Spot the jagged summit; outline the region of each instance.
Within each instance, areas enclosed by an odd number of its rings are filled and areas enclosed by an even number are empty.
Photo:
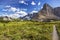
[[[52,8],[53,9],[49,4],[45,3],[43,6],[43,9],[47,10],[48,8]]]
[[[54,20],[58,19],[56,20],[60,19],[60,17],[56,16],[54,12],[56,12],[54,10],[49,4],[45,3],[43,6],[43,7],[37,14],[33,19],[35,20],[36,17],[37,21],[41,21],[41,20],[45,21],[50,20]],[[58,9],[57,8],[57,10],[58,10]]]
[[[43,6],[43,7],[50,6],[49,4],[45,3]]]

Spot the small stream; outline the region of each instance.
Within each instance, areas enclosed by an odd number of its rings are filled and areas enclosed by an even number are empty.
[[[56,28],[55,24],[53,27],[53,35],[52,40],[59,40],[59,38]]]

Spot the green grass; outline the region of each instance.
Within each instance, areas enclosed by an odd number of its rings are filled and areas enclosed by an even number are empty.
[[[60,24],[60,20],[58,23],[58,21],[54,22],[39,22],[25,21],[21,21],[19,22],[15,22],[1,23],[0,21],[0,40],[52,40],[52,35],[53,25],[56,25],[54,24],[59,25]],[[58,28],[57,26],[57,28],[59,31],[58,32],[60,33],[60,27]]]

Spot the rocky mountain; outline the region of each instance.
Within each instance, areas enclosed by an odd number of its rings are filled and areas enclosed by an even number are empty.
[[[55,9],[54,7],[54,14],[59,17],[60,17],[60,7],[56,7]]]
[[[12,21],[12,18],[7,16],[0,16],[0,21]]]
[[[60,20],[60,7],[52,8],[49,4],[45,3],[43,6],[43,8],[37,13],[29,14],[21,18],[21,19],[26,20],[31,20],[32,19],[34,21],[47,21],[56,20]]]
[[[27,20],[31,20],[31,19],[33,15],[34,14],[27,14],[26,16],[22,17],[20,17],[20,19]]]
[[[35,13],[31,14],[30,13],[23,17],[20,17],[20,19],[27,20],[34,20],[35,19],[36,21],[38,16],[37,15],[38,13],[33,12]]]
[[[50,5],[45,3],[42,9],[34,16],[33,17],[34,20],[39,21],[45,21],[56,20],[60,20],[60,8],[55,8],[53,9]]]

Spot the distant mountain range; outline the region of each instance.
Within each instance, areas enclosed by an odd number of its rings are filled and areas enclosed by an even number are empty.
[[[33,16],[30,18],[36,21],[47,21],[56,20],[60,20],[60,7],[53,8],[48,4],[45,3],[42,9],[37,13],[30,14],[28,17]],[[25,15],[24,19],[26,17]]]

